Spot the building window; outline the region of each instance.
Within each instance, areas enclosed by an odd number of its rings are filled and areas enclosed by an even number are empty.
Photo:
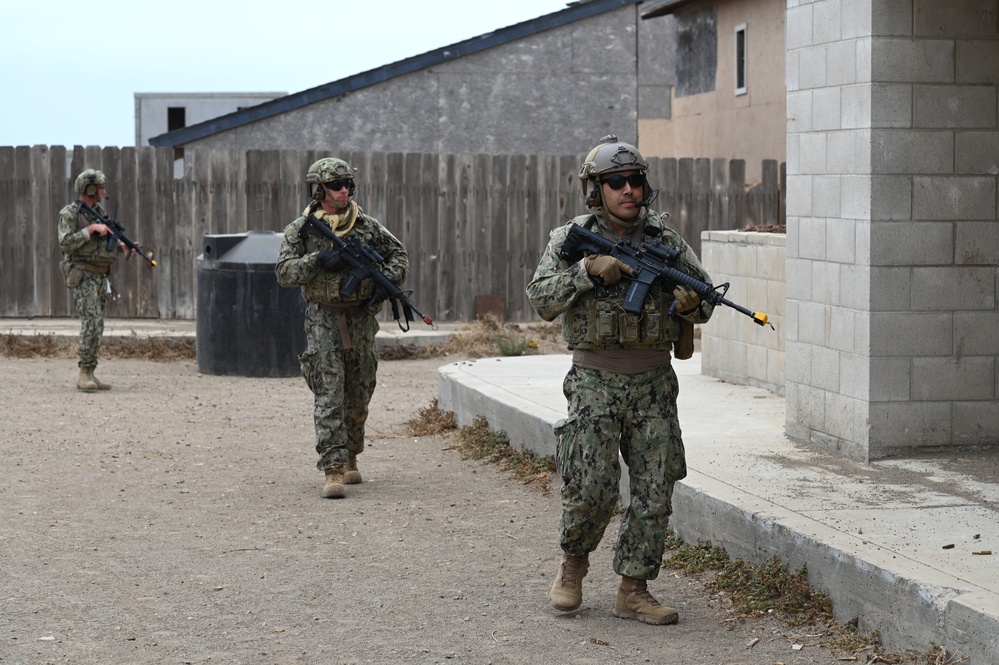
[[[735,95],[743,95],[747,93],[747,27],[745,23],[735,26]]]
[[[167,118],[168,124],[167,131],[170,132],[186,127],[186,107],[168,107],[167,112]]]
[[[186,127],[186,111],[185,107],[168,107],[167,111],[168,133]],[[184,155],[184,147],[174,147],[174,160],[183,159]]]

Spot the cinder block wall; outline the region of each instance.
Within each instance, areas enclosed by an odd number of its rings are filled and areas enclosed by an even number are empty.
[[[786,297],[785,274],[786,234],[733,231],[707,231],[701,233],[702,263],[716,286],[726,282],[731,283],[726,299],[754,312],[764,311],[774,327],[760,327],[748,316],[726,306],[717,307],[710,321],[701,327],[701,373],[734,383],[759,387],[784,395],[785,317]]]
[[[999,127],[996,86],[999,81],[999,1],[965,3],[901,0],[889,2],[822,0],[787,4],[788,178],[786,415],[788,435],[862,460],[968,446],[999,445],[999,310],[997,306]]]

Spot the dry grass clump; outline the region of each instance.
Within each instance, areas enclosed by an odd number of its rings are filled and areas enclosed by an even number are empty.
[[[395,361],[393,360],[416,360],[442,357],[447,355],[441,345],[428,345],[401,344],[382,347],[378,351],[379,360]]]
[[[99,355],[101,359],[136,359],[165,362],[196,359],[196,347],[194,338],[179,339],[164,337],[151,338],[133,335],[121,337],[103,337]],[[21,358],[61,358],[72,359],[77,357],[77,340],[56,338],[52,335],[27,335],[5,334],[0,336],[0,354],[8,357]]]
[[[445,343],[438,345],[401,345],[385,347],[379,350],[379,358],[383,360],[397,360],[420,359],[454,356],[469,358],[551,354],[566,353],[566,346],[561,337],[560,324],[543,322],[529,324],[501,323],[492,317],[486,317],[458,328]]]
[[[555,323],[538,323],[528,324],[502,323],[493,317],[484,317],[458,330],[441,348],[447,354],[454,354],[475,358],[499,355],[510,356],[566,353],[565,343],[561,341],[561,327]]]
[[[458,433],[458,443],[452,447],[465,458],[495,464],[502,470],[510,473],[524,484],[547,494],[551,489],[551,483],[555,474],[555,462],[553,456],[540,456],[528,450],[517,450],[512,447],[505,432],[490,430],[486,418],[479,416],[474,420],[472,425],[463,427]]]
[[[500,469],[511,474],[525,485],[546,494],[550,491],[555,472],[554,458],[550,456],[540,456],[528,450],[517,450],[512,447],[505,432],[495,432],[490,429],[486,419],[480,415],[472,424],[458,430],[453,412],[440,410],[436,397],[429,407],[420,410],[417,416],[406,423],[412,436],[443,436],[453,441],[450,449],[457,451],[464,458],[498,465]]]
[[[492,318],[485,318],[462,327],[453,333],[446,343],[439,345],[424,345],[406,344],[386,346],[378,350],[380,359],[388,361],[429,359],[456,355],[469,358],[566,353],[558,323],[515,324],[498,322]],[[196,343],[195,338],[142,337],[134,334],[127,336],[107,336],[102,339],[100,354],[101,359],[136,359],[169,362],[168,361],[196,359]],[[4,334],[0,337],[0,354],[8,357],[27,358],[76,358],[76,339],[56,337],[52,335],[32,335]]]
[[[65,358],[76,357],[76,343],[64,340],[60,340],[51,335],[27,335],[5,334],[0,336],[0,353],[6,357],[23,358],[37,358],[44,357]]]
[[[839,623],[833,617],[831,600],[828,595],[808,585],[806,566],[790,571],[776,556],[758,564],[748,563],[741,559],[730,560],[725,549],[700,542],[689,546],[672,531],[665,544],[668,551],[663,566],[701,578],[705,587],[714,592],[728,604],[731,612],[739,619],[771,617],[792,628],[808,627],[808,637],[846,662],[877,663],[888,665],[914,664],[919,665],[957,665],[966,661],[949,654],[945,648],[935,644],[926,652],[895,652],[881,647],[879,632],[867,633],[858,630],[859,619],[855,618],[846,624]]]
[[[435,397],[429,406],[418,411],[418,416],[406,422],[411,436],[432,436],[452,433],[457,427],[454,411],[442,411],[438,406],[438,401]]]
[[[786,234],[786,225],[772,224],[765,224],[761,225],[753,225],[739,230],[744,232],[775,233]]]

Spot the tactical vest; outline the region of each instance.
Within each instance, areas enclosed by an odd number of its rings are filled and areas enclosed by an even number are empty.
[[[563,335],[570,349],[653,349],[669,351],[680,337],[680,323],[666,314],[674,299],[672,290],[664,290],[659,280],[652,284],[639,314],[629,314],[623,307],[630,280],[624,278],[612,286],[597,286],[592,290],[582,294],[563,315]],[[644,225],[664,229],[658,217],[650,215]],[[588,227],[593,215],[584,215],[575,218],[572,222]],[[669,231],[664,231],[662,238],[666,242]]]
[[[117,243],[112,243],[111,249],[107,248],[108,236],[91,235],[89,241],[65,256],[64,261],[71,264],[86,264],[98,268],[107,268],[116,260]],[[79,212],[79,206],[76,202],[67,207],[76,215],[78,229],[83,229],[92,222],[87,217]],[[101,215],[105,214],[98,204],[94,209]]]
[[[354,294],[348,299],[341,294],[340,289],[348,273],[340,271],[331,271],[319,269],[311,280],[300,287],[306,300],[325,304],[354,305],[367,304],[374,294],[375,282],[369,278],[362,280]],[[371,230],[372,226],[366,215],[360,212],[353,228],[348,237],[355,237],[365,244],[372,245],[375,237]],[[326,239],[308,235],[304,242],[306,254],[327,249],[336,249],[332,242]],[[301,217],[295,223],[300,228],[304,224],[305,218]]]

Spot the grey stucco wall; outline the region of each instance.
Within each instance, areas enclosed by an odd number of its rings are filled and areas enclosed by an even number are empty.
[[[636,5],[629,5],[371,86],[186,144],[193,148],[234,149],[317,149],[364,151],[498,154],[584,152],[606,133],[616,133],[621,140],[637,143],[637,123],[640,91],[638,57],[641,40],[643,116],[669,114],[662,102],[673,70],[670,20],[641,21]]]

